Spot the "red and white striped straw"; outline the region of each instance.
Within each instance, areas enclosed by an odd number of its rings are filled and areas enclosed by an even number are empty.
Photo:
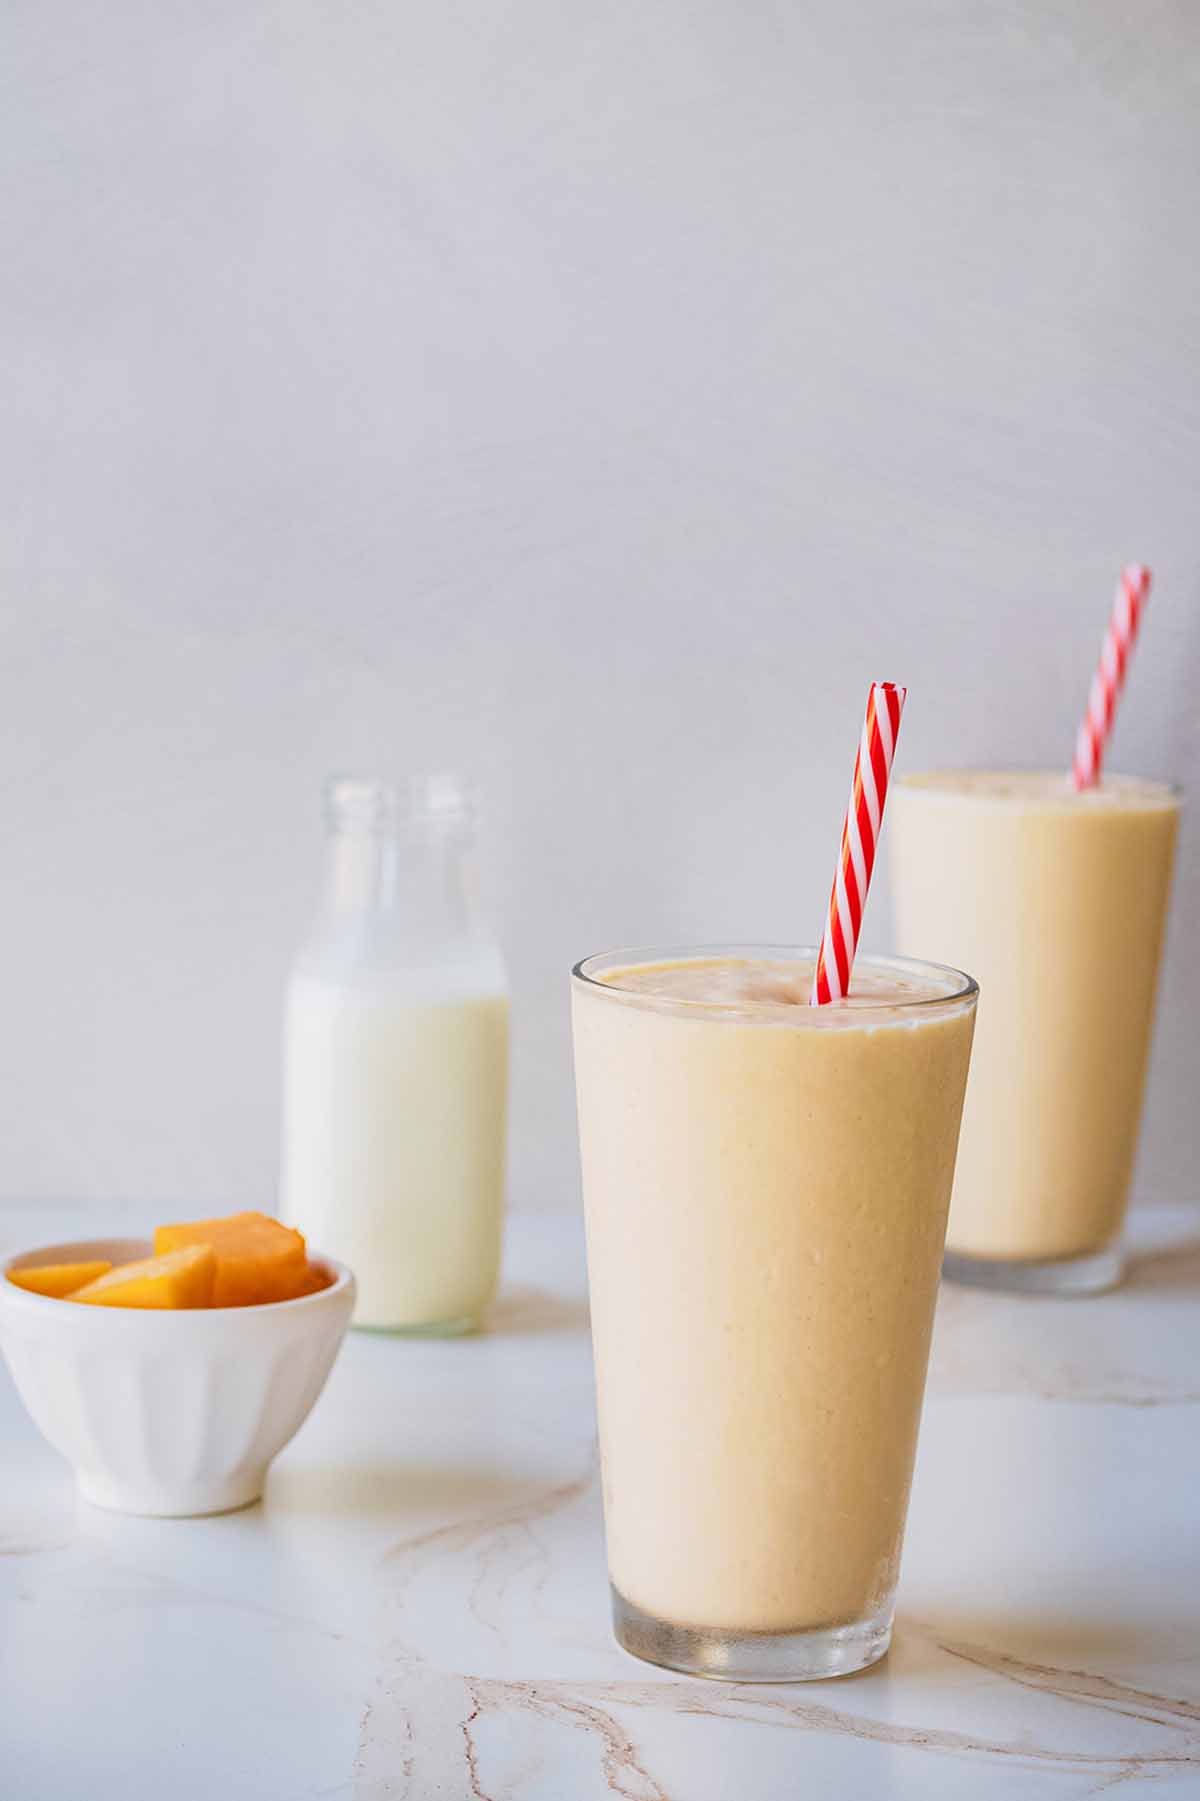
[[[1122,571],[1098,666],[1092,681],[1086,713],[1078,731],[1072,771],[1075,789],[1083,790],[1099,783],[1102,763],[1141,615],[1149,594],[1151,579],[1149,568],[1132,563]]]
[[[828,915],[816,965],[810,1002],[813,1006],[827,1004],[847,994],[874,862],[906,689],[885,683],[870,686],[861,741],[856,756],[851,793],[842,833],[840,853],[830,898]]]

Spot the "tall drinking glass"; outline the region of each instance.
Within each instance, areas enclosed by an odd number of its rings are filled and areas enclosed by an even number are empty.
[[[849,1000],[810,1008],[813,952],[727,945],[692,950],[623,951],[585,960],[573,972],[574,1039],[607,1539],[616,1635],[630,1652],[676,1669],[745,1680],[829,1677],[863,1667],[882,1657],[888,1645],[977,993],[973,979],[933,964],[859,957]]]
[[[958,771],[910,776],[893,785],[889,811],[896,943],[908,955],[935,949],[976,972],[984,997],[966,1101],[947,1237],[946,1274],[960,1281],[1027,1292],[1085,1293],[1113,1286],[1122,1272],[1121,1236],[1138,1133],[1180,804],[1177,790],[1116,775],[1078,793],[1065,773]]]

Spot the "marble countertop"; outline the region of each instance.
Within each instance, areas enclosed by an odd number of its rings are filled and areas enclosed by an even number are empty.
[[[891,1654],[876,1670],[836,1683],[758,1688],[685,1680],[628,1659],[610,1638],[596,1461],[581,1230],[574,1221],[519,1216],[511,1222],[504,1288],[487,1335],[457,1342],[408,1342],[352,1333],[313,1416],[273,1469],[264,1505],[216,1519],[158,1522],[107,1514],[76,1500],[67,1470],[30,1424],[4,1373],[0,1390],[0,1791],[16,1800],[217,1801],[535,1801],[790,1801],[802,1796],[1078,1798],[1200,1796],[1200,1215],[1164,1208],[1136,1216],[1132,1278],[1121,1293],[1086,1301],[1021,1300],[943,1289]],[[0,1209],[0,1240],[8,1249],[101,1229],[94,1214],[46,1207]],[[140,1224],[124,1212],[104,1230]]]

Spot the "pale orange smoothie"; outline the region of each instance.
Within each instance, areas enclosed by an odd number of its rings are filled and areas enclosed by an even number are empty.
[[[1179,795],[1162,784],[1107,775],[1100,786],[1077,793],[1066,773],[943,772],[907,777],[893,786],[889,807],[896,942],[906,955],[936,952],[972,969],[983,994],[947,1234],[948,1273],[997,1285],[1076,1289],[1106,1286],[1119,1274],[1119,1241],[1135,1155],[1179,811]]]
[[[618,1635],[630,1650],[674,1666],[748,1678],[834,1675],[874,1661],[887,1647],[974,1016],[975,984],[952,970],[894,960],[859,959],[848,1001],[810,1008],[811,955],[721,949],[714,953],[589,959],[573,980],[575,1054],[608,1548]]]

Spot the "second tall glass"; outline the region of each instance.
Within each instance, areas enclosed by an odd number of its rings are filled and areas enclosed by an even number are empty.
[[[946,1274],[977,1285],[1033,1292],[1085,1293],[1114,1285],[1123,1268],[1120,1242],[1137,1140],[1180,805],[1179,793],[1161,784],[1114,776],[1078,793],[1066,773],[958,771],[911,776],[894,785],[890,804],[897,945],[907,955],[930,952],[965,961],[981,983],[984,1000],[967,1096],[947,1237]]]

